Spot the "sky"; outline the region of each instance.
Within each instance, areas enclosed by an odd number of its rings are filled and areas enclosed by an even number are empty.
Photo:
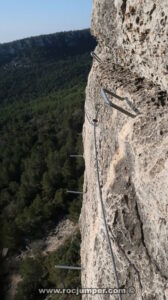
[[[3,43],[12,41],[27,37],[64,31],[88,28],[90,27],[92,4],[92,0],[0,0],[0,43]]]

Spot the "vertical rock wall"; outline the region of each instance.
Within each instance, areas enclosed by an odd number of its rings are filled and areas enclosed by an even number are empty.
[[[163,89],[167,89],[168,81],[168,1],[166,0],[94,0],[92,23],[92,32],[98,40],[101,47],[106,48],[106,52],[113,61],[124,66],[128,66],[131,71],[136,72],[143,77],[150,79],[153,82],[161,85]]]
[[[168,110],[167,87],[168,75],[167,71],[168,57],[167,37],[168,33],[168,4],[166,0],[160,1],[144,0],[93,0],[92,31],[98,41],[96,52],[104,63],[100,64],[94,60],[86,91],[86,100],[85,107],[87,115],[84,125],[83,134],[85,163],[84,196],[80,222],[82,238],[81,253],[82,267],[82,286],[86,288],[111,288],[116,287],[110,254],[106,238],[98,190],[95,156],[94,137],[94,130],[90,122],[95,117],[97,107],[100,107],[96,131],[99,170],[103,199],[111,241],[114,253],[120,286],[127,289],[133,285],[137,293],[123,295],[123,299],[142,299],[146,300],[153,299],[163,300],[168,299],[168,125]],[[101,85],[122,96],[127,96],[140,111],[140,115],[133,119],[104,104],[101,94]],[[117,295],[84,295],[82,299],[118,299]],[[115,103],[129,110],[126,104],[113,99]]]

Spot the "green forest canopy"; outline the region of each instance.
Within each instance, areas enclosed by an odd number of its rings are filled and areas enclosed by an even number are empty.
[[[64,33],[28,39],[0,46],[0,212],[0,228],[1,248],[7,247],[13,254],[20,249],[24,249],[27,243],[37,238],[42,238],[47,230],[57,224],[63,217],[68,216],[72,221],[77,222],[81,207],[81,198],[66,193],[66,189],[82,190],[83,181],[84,163],[82,159],[70,159],[68,154],[77,153],[82,154],[82,147],[81,134],[83,122],[83,111],[86,82],[91,62],[90,51],[94,49],[96,42],[91,36],[89,30]],[[69,241],[60,252],[51,254],[44,262],[45,266],[40,264],[41,258],[37,256],[33,259],[26,258],[22,265],[20,270],[23,280],[17,292],[16,299],[36,299],[32,281],[31,268],[37,269],[33,276],[42,273],[41,268],[48,269],[47,280],[40,279],[45,286],[59,284],[57,272],[53,274],[50,265],[50,260],[55,260],[61,254],[66,261],[67,251],[70,258],[76,250],[78,253],[73,256],[73,263],[79,262],[79,243],[79,237],[74,241]],[[79,273],[76,279],[72,273],[64,280],[67,286],[75,280],[78,287],[80,283]],[[1,276],[7,275],[5,264],[2,260]],[[22,297],[24,288],[26,297]],[[68,249],[72,249],[71,255]]]
[[[1,66],[0,71],[0,177],[0,203],[1,215],[0,219],[1,225],[0,230],[2,246],[14,249],[24,244],[25,238],[34,238],[41,235],[47,224],[56,223],[63,215],[70,214],[76,221],[80,210],[80,199],[66,193],[66,189],[82,189],[83,173],[83,163],[81,159],[76,161],[68,158],[70,153],[82,153],[81,136],[78,134],[82,132],[83,116],[84,92],[90,65],[89,53],[96,42],[91,38],[89,31],[85,30],[76,32],[79,42],[74,51],[73,37],[76,43],[75,33],[63,33],[55,35],[58,43],[59,39],[63,45],[67,41],[66,51],[62,48],[63,58],[59,46],[54,53],[53,43],[45,43],[46,36],[44,36],[42,48],[34,46],[34,37],[32,41],[32,47],[23,48],[21,53],[15,49],[17,60],[21,57],[18,65],[14,66],[15,58],[9,59],[10,63]],[[86,47],[83,49],[84,41]],[[57,57],[58,51],[59,47],[59,56]]]

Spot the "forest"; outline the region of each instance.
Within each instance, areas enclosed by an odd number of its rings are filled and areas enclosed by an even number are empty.
[[[9,273],[13,271],[9,260],[18,252],[24,250],[29,243],[44,236],[49,230],[58,224],[65,216],[77,224],[82,202],[81,197],[72,195],[67,193],[67,189],[81,191],[83,184],[84,162],[82,158],[71,159],[69,154],[83,154],[81,132],[83,127],[85,88],[91,64],[90,52],[96,46],[96,42],[91,36],[89,30],[75,31],[23,40],[0,46],[0,168],[0,229],[1,249],[8,248],[8,258],[1,257],[1,278],[4,283],[4,287],[1,291],[1,299],[5,299],[5,292],[9,283]],[[53,270],[53,264],[59,260],[65,263],[80,264],[79,250],[80,246],[80,233],[66,242],[62,249],[43,258],[40,252],[33,257],[27,257],[16,266],[23,279],[18,285],[15,299],[45,299],[44,295],[37,295],[38,287],[55,287],[61,283],[61,278],[64,278],[65,286],[80,286],[80,276],[72,271],[60,274],[60,271]],[[69,296],[61,297],[55,296],[51,299],[74,299]]]

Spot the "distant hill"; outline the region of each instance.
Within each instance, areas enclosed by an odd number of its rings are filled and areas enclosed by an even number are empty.
[[[84,53],[95,47],[96,43],[94,39],[91,35],[89,29],[85,29],[83,30],[73,31],[57,33],[48,35],[43,35],[35,37],[28,38],[16,41],[10,43],[0,44],[0,66],[5,65],[3,64],[9,63],[13,60],[17,61],[19,60],[26,61],[30,58],[31,62],[40,62],[44,60],[52,59],[56,60],[63,59],[68,56],[83,54]]]
[[[91,36],[90,32],[87,28],[86,30],[74,31],[53,34],[30,38],[6,44],[0,45],[0,103],[24,100],[33,99],[41,95],[47,95],[53,91],[55,91],[72,83],[72,81],[79,80],[78,76],[85,79],[88,69],[84,67],[86,60],[89,61],[89,52],[96,47],[96,40]],[[83,58],[87,54],[88,59]]]

